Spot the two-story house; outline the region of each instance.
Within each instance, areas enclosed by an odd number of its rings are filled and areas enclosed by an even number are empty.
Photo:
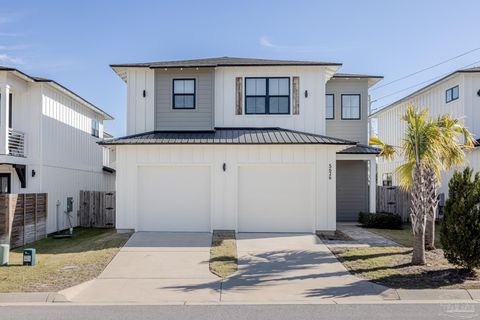
[[[104,137],[103,120],[112,120],[112,117],[94,105],[53,80],[30,76],[14,68],[0,67],[0,193],[48,193],[47,233],[62,229],[77,225],[77,214],[80,190],[90,190],[105,191],[114,189],[114,174],[104,170],[104,148],[96,144]],[[70,208],[70,222],[65,212]],[[73,206],[66,205],[73,200]],[[57,224],[57,212],[59,218]]]
[[[386,143],[396,146],[401,146],[401,142],[405,132],[405,123],[401,118],[405,113],[407,106],[411,104],[420,109],[428,108],[430,117],[435,118],[444,114],[449,114],[461,120],[477,139],[480,137],[480,88],[480,67],[458,70],[438,80],[373,113],[370,117],[377,122],[378,137]],[[378,158],[378,184],[387,186],[398,185],[398,177],[395,169],[405,161],[398,155],[394,160],[389,161]],[[473,167],[476,171],[480,171],[480,158],[479,147],[467,153],[467,165]],[[448,182],[455,169],[442,173],[440,193],[448,194]]]
[[[336,221],[356,219],[359,211],[375,210],[375,187],[369,188],[369,183],[375,175],[376,149],[367,147],[369,101],[367,89],[382,77],[336,73],[342,64],[335,63],[236,58],[223,57],[204,59],[111,65],[113,69],[127,85],[127,136],[100,143],[115,150],[117,205],[117,228],[141,231],[211,231],[215,229],[227,229],[239,232],[301,232],[332,231],[336,229]]]

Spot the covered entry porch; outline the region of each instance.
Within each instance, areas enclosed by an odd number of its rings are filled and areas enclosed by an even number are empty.
[[[358,145],[338,152],[336,156],[336,170],[337,174],[336,185],[336,219],[339,222],[352,221],[357,221],[359,212],[375,212],[376,200],[376,157],[379,151],[377,148],[362,145]]]

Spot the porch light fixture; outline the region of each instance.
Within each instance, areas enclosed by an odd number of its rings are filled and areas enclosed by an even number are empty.
[[[33,177],[35,177],[36,173],[36,171],[34,170],[32,170],[31,175]]]
[[[226,171],[226,162],[225,164],[224,162],[222,167],[224,172]]]

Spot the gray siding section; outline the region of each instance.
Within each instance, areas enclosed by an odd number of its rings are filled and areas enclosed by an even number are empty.
[[[357,221],[359,212],[368,212],[369,208],[368,203],[369,199],[368,184],[368,167],[366,161],[356,160],[337,160],[337,174],[336,186],[337,200],[337,221]]]
[[[368,98],[368,79],[330,79],[326,85],[326,94],[334,94],[335,112],[334,110],[335,119],[331,120],[326,120],[326,135],[345,139],[367,144],[368,142],[368,111],[369,107]],[[341,120],[341,94],[361,94],[361,120]]]
[[[155,71],[155,130],[162,130],[166,131],[171,130],[210,130],[214,128],[214,69],[188,70],[180,71],[159,69]],[[172,80],[178,78],[189,78],[196,79],[196,109],[192,110],[184,110],[172,109]]]

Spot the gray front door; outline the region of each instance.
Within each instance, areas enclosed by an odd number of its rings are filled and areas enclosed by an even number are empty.
[[[337,174],[336,187],[337,199],[336,203],[337,207],[337,221],[357,221],[359,212],[368,212],[368,203],[369,199],[368,186],[368,168],[367,161],[357,160],[337,160]]]

